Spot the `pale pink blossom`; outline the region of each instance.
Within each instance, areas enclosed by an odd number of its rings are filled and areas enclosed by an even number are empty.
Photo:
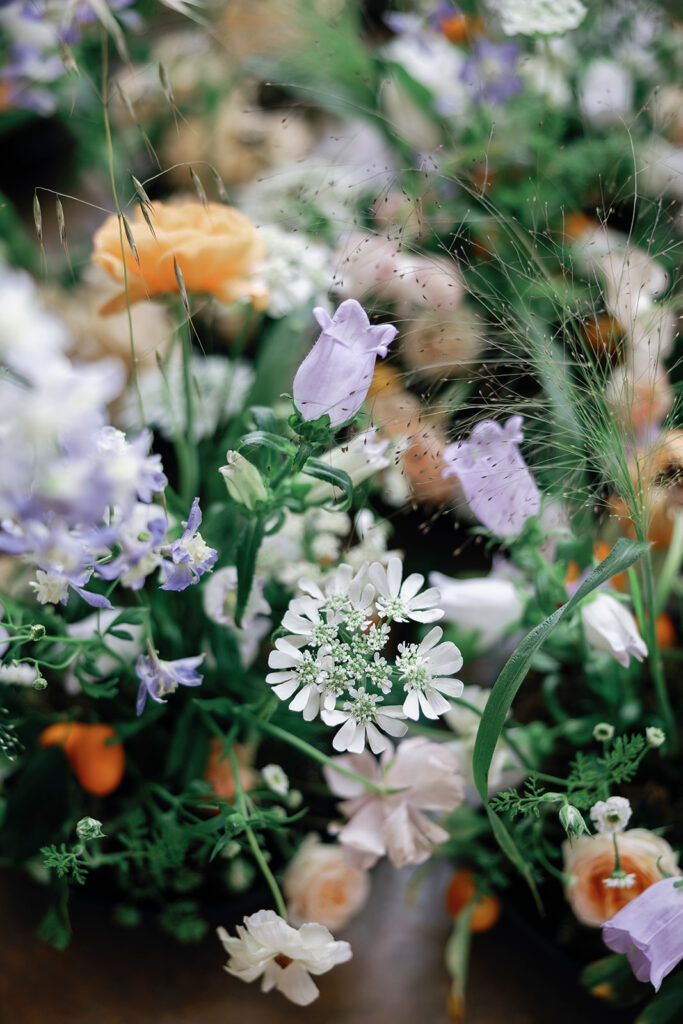
[[[369,868],[385,854],[395,867],[422,863],[430,857],[434,845],[446,841],[448,833],[423,812],[428,811],[452,811],[463,802],[464,794],[457,755],[445,744],[435,743],[421,737],[407,739],[395,750],[388,748],[379,761],[366,752],[335,759],[335,763],[386,787],[387,795],[367,791],[362,783],[326,767],[324,771],[329,787],[334,794],[343,798],[340,809],[349,821],[337,830],[338,839],[344,848],[348,863],[357,868]]]

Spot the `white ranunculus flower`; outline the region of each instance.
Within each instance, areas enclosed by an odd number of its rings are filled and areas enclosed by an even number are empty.
[[[322,844],[318,835],[309,834],[288,866],[283,879],[283,888],[290,918],[294,924],[309,920],[315,921],[334,931],[341,929],[365,905],[370,889],[368,874],[364,870],[348,865],[343,847],[337,844]]]
[[[627,68],[613,60],[602,58],[590,63],[583,74],[579,89],[579,108],[584,118],[594,127],[603,128],[619,124],[632,113],[634,84],[631,73]]]
[[[247,982],[262,978],[261,991],[268,992],[275,988],[297,1005],[305,1006],[314,1001],[320,992],[310,976],[326,973],[336,965],[348,961],[352,955],[349,943],[335,940],[327,928],[317,923],[307,923],[298,928],[291,927],[272,910],[263,910],[244,918],[244,926],[237,926],[237,937],[231,936],[222,926],[216,930],[229,958],[226,968],[227,972]]]
[[[493,0],[492,6],[498,13],[504,33],[508,35],[553,35],[562,34],[575,28],[582,22],[587,12],[586,6],[578,0]]]
[[[627,608],[608,592],[602,590],[593,599],[582,603],[580,614],[586,640],[592,646],[613,656],[622,667],[628,667],[631,655],[640,662],[648,655],[648,649],[639,632],[635,620]]]
[[[519,589],[511,580],[490,577],[467,579],[453,579],[439,572],[432,572],[429,577],[429,583],[441,592],[440,606],[444,611],[444,621],[453,623],[465,631],[475,630],[479,633],[478,648],[486,651],[502,640],[520,620],[524,609],[524,604]]]

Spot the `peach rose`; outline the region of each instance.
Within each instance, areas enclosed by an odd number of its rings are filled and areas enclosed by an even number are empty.
[[[283,878],[283,887],[291,923],[297,926],[307,922],[318,922],[333,931],[341,929],[365,905],[369,892],[369,877],[367,872],[351,867],[346,863],[341,845],[333,844],[322,844],[317,834],[309,834],[288,867]]]
[[[131,226],[139,260],[124,237],[125,264],[128,278],[128,295],[131,303],[161,294],[180,292],[174,265],[174,259],[180,268],[187,291],[193,293],[208,293],[227,304],[249,297],[257,308],[264,308],[267,298],[266,290],[253,276],[257,264],[265,255],[265,243],[250,220],[237,210],[217,203],[202,204],[198,200],[175,204],[153,203],[149,215],[154,228],[154,236],[144,220],[139,206]],[[107,271],[121,286],[121,292],[102,307],[101,313],[117,312],[125,307],[124,269],[117,216],[110,216],[95,234],[93,260]]]
[[[575,915],[581,923],[596,927],[610,919],[624,906],[651,885],[661,880],[665,873],[679,875],[678,855],[664,839],[645,829],[632,829],[619,834],[617,838],[621,868],[626,873],[635,876],[633,883],[629,888],[610,887],[605,884],[615,867],[615,854],[612,836],[605,834],[578,837],[571,845],[567,840],[563,845],[564,871],[569,877],[565,893]]]

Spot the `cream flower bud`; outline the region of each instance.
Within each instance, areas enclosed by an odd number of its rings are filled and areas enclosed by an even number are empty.
[[[648,648],[639,633],[635,620],[627,608],[606,591],[601,591],[593,599],[582,604],[580,613],[586,641],[593,646],[613,656],[618,663],[624,667],[628,667],[631,655],[641,662],[648,653]]]
[[[98,838],[102,838],[105,835],[102,830],[102,823],[98,820],[91,817],[84,817],[77,822],[76,829],[76,834],[80,839],[85,841]]]
[[[561,824],[570,840],[577,838],[584,833],[588,833],[588,829],[586,825],[583,817],[577,808],[570,804],[564,804],[559,811],[559,819]]]
[[[253,511],[258,502],[268,502],[268,493],[262,477],[256,467],[238,452],[230,450],[226,454],[226,460],[227,464],[218,470],[223,477],[228,491],[233,500]]]
[[[593,738],[598,741],[607,742],[613,738],[615,731],[614,727],[610,723],[600,722],[593,729]]]

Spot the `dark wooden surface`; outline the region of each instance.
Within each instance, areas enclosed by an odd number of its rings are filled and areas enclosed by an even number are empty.
[[[355,958],[318,980],[322,997],[307,1010],[292,1006],[280,994],[261,995],[256,985],[246,985],[222,972],[223,950],[213,933],[199,945],[181,946],[152,926],[130,931],[111,925],[107,910],[79,899],[72,913],[75,933],[71,946],[62,954],[40,943],[33,932],[44,910],[45,891],[14,872],[0,874],[0,1024],[294,1024],[448,1024],[446,1005],[448,982],[443,964],[443,950],[449,926],[443,903],[444,886],[451,869],[443,863],[426,879],[413,902],[406,901],[406,884],[412,872],[395,872],[386,864],[375,871],[372,900],[342,935],[352,943]],[[618,1016],[579,991],[572,968],[522,931],[506,914],[494,930],[474,938],[468,996],[466,1024],[598,1024],[632,1020],[632,1015]]]

